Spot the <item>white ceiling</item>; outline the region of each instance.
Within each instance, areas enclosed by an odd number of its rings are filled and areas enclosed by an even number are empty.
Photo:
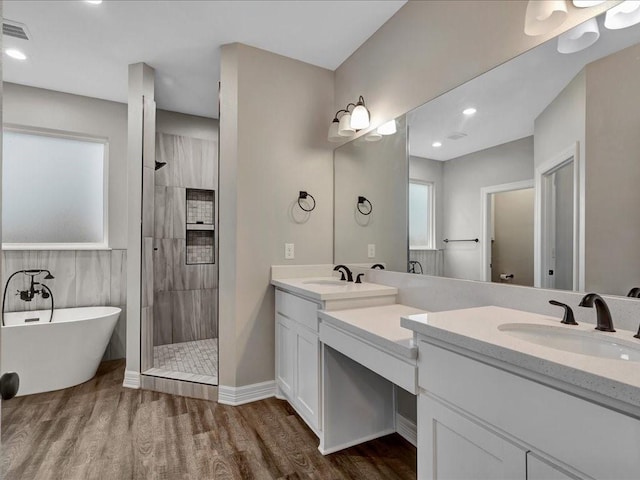
[[[552,40],[431,101],[408,114],[410,148],[410,155],[444,161],[534,134],[534,120],[586,64],[629,46],[640,43],[640,25],[622,30],[606,30],[599,19],[601,36],[593,46],[580,52],[568,55],[557,53],[557,40]],[[467,137],[457,140],[446,139],[454,132],[465,132]],[[477,113],[468,117],[461,113],[467,107],[477,108]],[[434,148],[431,143],[442,141],[442,147]]]
[[[407,0],[345,1],[132,1],[104,0],[102,4],[95,6],[82,1],[26,1],[4,0],[4,18],[26,24],[32,40],[26,41],[4,36],[4,48],[21,48],[29,58],[22,62],[3,56],[3,80],[10,82],[122,102],[127,102],[127,64],[145,62],[156,69],[156,98],[159,108],[218,118],[217,85],[220,74],[220,46],[227,43],[240,42],[329,69],[334,70],[345,60],[403,5]]]

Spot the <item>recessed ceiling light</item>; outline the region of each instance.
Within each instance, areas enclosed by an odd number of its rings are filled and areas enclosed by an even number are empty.
[[[463,114],[469,116],[475,114],[477,110],[475,108],[471,107],[464,110],[463,109]]]
[[[442,143],[440,142],[434,142],[432,145],[432,147],[438,148],[442,146]]]
[[[94,5],[98,5],[102,3],[102,0],[85,0],[85,2]]]
[[[22,52],[16,49],[8,49],[4,51],[6,52],[5,53],[12,58],[20,60],[24,60],[28,57]]]

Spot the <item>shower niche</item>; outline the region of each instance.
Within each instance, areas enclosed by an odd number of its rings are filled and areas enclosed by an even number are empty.
[[[186,265],[215,264],[215,233],[214,229],[215,195],[215,191],[211,190],[196,189],[186,188]]]

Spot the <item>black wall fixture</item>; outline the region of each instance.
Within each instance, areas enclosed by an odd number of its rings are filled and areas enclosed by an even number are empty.
[[[305,191],[300,191],[299,194],[297,201],[298,205],[302,210],[306,212],[310,212],[314,210],[316,206],[316,203],[315,199],[312,195]],[[310,208],[306,208],[301,202],[301,200],[307,200],[309,197],[312,201],[313,203]]]
[[[371,214],[373,209],[372,203],[365,197],[363,196],[358,196],[357,207],[358,210],[361,214],[366,216]],[[363,206],[365,209],[364,211],[362,208]]]

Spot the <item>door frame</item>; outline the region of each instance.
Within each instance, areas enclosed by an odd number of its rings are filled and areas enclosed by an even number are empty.
[[[491,194],[535,188],[534,179],[526,180],[484,187],[481,188],[481,193],[482,233],[481,242],[482,240],[482,249],[480,277],[481,281],[491,282],[491,235],[492,231],[491,214]]]
[[[548,215],[543,202],[547,195],[545,177],[572,161],[573,165],[573,184],[574,188],[573,197],[573,291],[584,291],[584,263],[583,228],[584,224],[581,218],[581,212],[584,212],[584,197],[582,185],[582,163],[580,159],[580,145],[578,140],[535,168],[535,174],[534,259],[534,287],[550,288],[547,277],[543,274],[545,265],[550,253],[545,246],[543,226]]]

